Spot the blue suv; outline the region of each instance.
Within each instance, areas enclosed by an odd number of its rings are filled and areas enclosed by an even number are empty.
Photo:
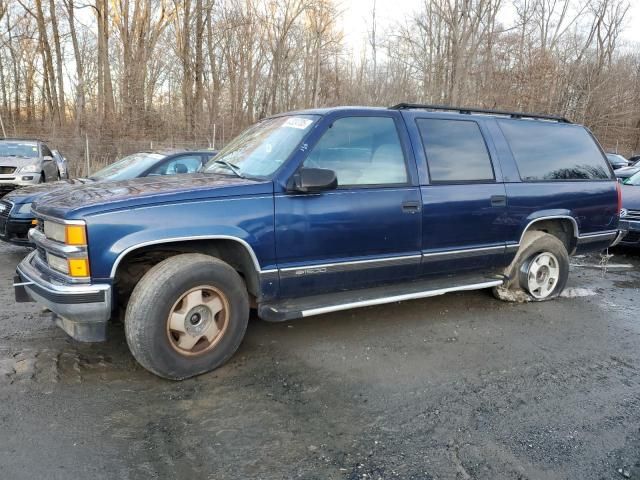
[[[567,284],[570,254],[602,250],[619,241],[620,188],[601,148],[589,131],[562,118],[518,113],[403,104],[388,108],[341,107],[285,113],[262,120],[233,140],[198,173],[187,177],[156,177],[78,186],[38,198],[32,207],[38,224],[29,234],[37,248],[18,265],[15,287],[17,301],[37,301],[57,314],[57,323],[74,338],[86,341],[105,340],[107,320],[122,314],[129,350],[143,367],[164,378],[181,379],[212,370],[226,362],[242,342],[251,308],[264,320],[277,321],[464,290],[492,288],[498,296],[540,301],[556,298]]]

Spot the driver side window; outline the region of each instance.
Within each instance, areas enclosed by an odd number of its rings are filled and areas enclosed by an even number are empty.
[[[189,156],[184,156],[178,157],[157,166],[148,173],[147,176],[156,175],[170,175],[192,173],[198,171],[202,164],[202,160],[200,155],[191,155]]]
[[[329,169],[335,171],[339,186],[353,186],[405,184],[408,180],[404,156],[394,119],[389,117],[345,117],[335,121],[324,134],[309,154],[304,163],[304,167]]]

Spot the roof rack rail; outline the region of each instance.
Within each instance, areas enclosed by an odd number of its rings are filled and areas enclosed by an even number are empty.
[[[559,116],[519,112],[515,112],[480,108],[460,107],[454,107],[442,105],[417,104],[407,103],[399,103],[399,104],[389,107],[389,109],[397,110],[414,109],[419,109],[456,112],[463,114],[470,114],[474,113],[499,115],[508,116],[511,118],[524,118],[550,120],[569,124],[573,122],[564,117]]]

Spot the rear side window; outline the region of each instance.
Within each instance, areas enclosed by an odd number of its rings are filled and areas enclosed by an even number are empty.
[[[417,123],[423,142],[427,159],[429,174],[432,183],[450,183],[494,181],[494,173],[488,151],[477,122],[462,120],[425,119],[418,119]]]
[[[610,179],[611,175],[605,159],[591,136],[586,129],[576,126],[520,120],[511,121],[507,120],[500,120],[499,124],[510,146],[522,180],[527,181],[584,180]]]

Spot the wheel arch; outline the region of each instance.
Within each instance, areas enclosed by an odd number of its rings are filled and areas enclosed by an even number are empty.
[[[562,215],[544,215],[529,219],[520,236],[519,245],[521,245],[526,234],[531,231],[543,231],[553,235],[563,242],[570,255],[576,248],[579,236],[579,227],[576,220],[573,216],[566,214]]]
[[[260,275],[263,271],[252,247],[244,240],[238,237],[223,235],[183,238],[169,238],[144,242],[128,247],[119,254],[113,264],[110,274],[110,279],[116,283],[121,277],[124,268],[136,262],[149,265],[147,269],[154,264],[167,258],[184,253],[201,253],[208,254],[228,263],[244,278],[248,291],[255,296],[260,296]]]

